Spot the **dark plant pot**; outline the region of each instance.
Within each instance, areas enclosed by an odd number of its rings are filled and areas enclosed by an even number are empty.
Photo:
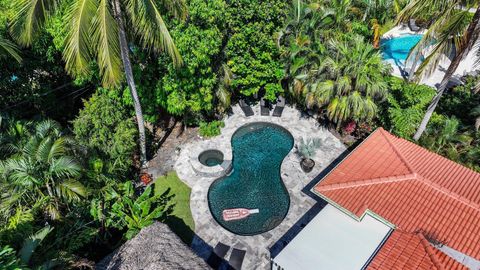
[[[301,167],[304,172],[308,173],[312,171],[315,165],[315,164],[314,160],[305,158],[303,158],[300,163]]]

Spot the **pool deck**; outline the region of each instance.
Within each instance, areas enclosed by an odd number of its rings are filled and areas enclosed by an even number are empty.
[[[345,146],[326,129],[320,126],[316,120],[303,114],[298,110],[289,106],[285,107],[281,118],[260,115],[260,106],[253,107],[256,115],[246,118],[238,106],[233,106],[233,113],[224,119],[225,125],[220,136],[183,145],[175,164],[175,168],[181,180],[192,188],[190,200],[192,215],[195,222],[195,236],[191,247],[206,260],[211,253],[212,249],[220,242],[230,246],[247,251],[243,264],[242,269],[270,269],[270,249],[280,238],[284,239],[291,228],[295,226],[301,226],[297,222],[316,204],[316,200],[302,191],[310,182],[334,160],[346,150]],[[280,225],[265,233],[253,236],[239,236],[228,231],[219,225],[214,219],[209,209],[207,197],[209,186],[218,177],[209,177],[193,170],[192,160],[196,154],[208,149],[217,149],[223,152],[226,160],[231,159],[231,138],[233,134],[239,127],[251,122],[267,122],[276,124],[284,127],[293,135],[296,145],[302,137],[309,138],[313,137],[322,139],[322,145],[314,159],[316,164],[312,172],[305,174],[300,167],[300,159],[293,148],[283,161],[281,168],[281,175],[290,196],[290,208],[285,218]],[[227,261],[232,250],[224,257]]]
[[[476,64],[479,58],[476,54],[476,49],[472,49],[470,53],[462,60],[450,82],[452,85],[461,84],[460,78],[466,75],[472,75],[476,74],[478,68]],[[419,80],[419,84],[424,84],[436,88],[440,84],[451,61],[445,55],[433,73],[425,75]],[[404,35],[425,34],[427,30],[416,32],[411,31],[406,25],[401,25],[393,28],[382,36],[382,38],[395,38]],[[408,70],[410,67],[405,67],[404,61],[400,61],[400,63],[396,63],[392,60],[385,60],[393,67],[392,75],[399,77],[403,77],[404,69]],[[474,48],[478,48],[480,44],[478,41]],[[428,56],[428,51],[426,53]]]

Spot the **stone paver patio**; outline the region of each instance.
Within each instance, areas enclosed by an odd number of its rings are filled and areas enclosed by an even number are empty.
[[[175,164],[175,168],[181,180],[192,188],[190,204],[193,218],[195,222],[195,232],[197,236],[192,243],[192,248],[205,259],[210,255],[211,249],[219,242],[247,251],[243,264],[242,269],[270,269],[270,248],[303,216],[315,205],[316,200],[301,191],[309,183],[334,160],[346,150],[345,146],[326,129],[320,126],[316,120],[310,117],[302,115],[297,109],[287,106],[281,118],[269,116],[260,116],[260,106],[253,107],[256,115],[246,118],[238,106],[234,106],[232,114],[224,119],[225,125],[220,136],[207,140],[197,141],[183,145]],[[285,218],[279,226],[263,234],[251,236],[239,236],[228,231],[219,225],[214,219],[209,209],[207,198],[209,186],[218,177],[209,177],[193,169],[192,164],[200,152],[209,149],[217,149],[223,152],[226,160],[231,161],[232,154],[231,147],[231,136],[240,127],[251,122],[270,122],[284,127],[293,135],[296,146],[301,138],[319,138],[323,141],[314,159],[316,163],[315,167],[308,175],[300,169],[300,160],[294,147],[284,160],[281,167],[281,176],[290,196],[290,208]],[[228,261],[230,251],[225,257]]]

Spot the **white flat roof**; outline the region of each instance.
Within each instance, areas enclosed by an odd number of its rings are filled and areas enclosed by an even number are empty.
[[[274,263],[271,269],[275,269],[279,266],[286,270],[294,270],[298,269],[307,270],[331,269],[340,270],[357,270],[362,269],[384,240],[392,228],[367,213],[361,221],[357,221],[332,205],[328,204],[325,208],[321,210],[289,244],[273,259]]]

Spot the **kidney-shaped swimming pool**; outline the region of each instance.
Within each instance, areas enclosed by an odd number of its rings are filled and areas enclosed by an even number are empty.
[[[229,175],[215,180],[209,188],[208,199],[210,210],[217,222],[226,229],[236,234],[243,235],[256,235],[270,230],[279,225],[286,215],[289,209],[290,199],[280,175],[280,170],[283,160],[293,147],[294,140],[291,134],[284,128],[274,124],[261,122],[256,122],[240,127],[233,135],[231,140],[233,155],[233,172]],[[222,216],[223,210],[233,208],[259,209],[259,213],[252,214],[244,219],[225,221]]]

